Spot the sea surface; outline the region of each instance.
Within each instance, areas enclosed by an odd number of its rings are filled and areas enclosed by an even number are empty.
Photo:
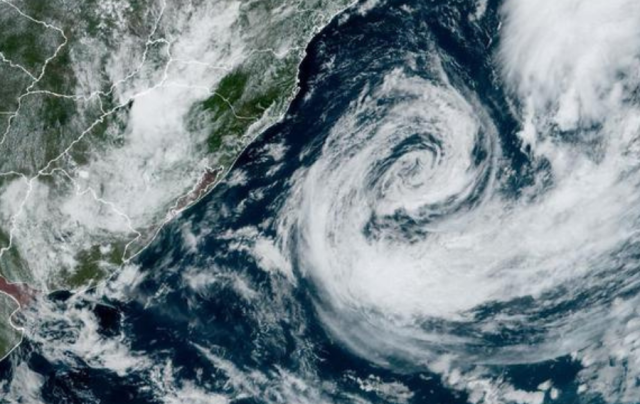
[[[616,320],[599,314],[636,297],[638,276],[632,264],[624,268],[626,281],[621,281],[620,268],[557,276],[554,261],[527,257],[536,248],[553,257],[556,252],[534,243],[508,260],[519,272],[514,276],[500,260],[518,248],[518,229],[535,224],[534,212],[512,228],[507,213],[539,205],[559,182],[550,159],[538,156],[521,139],[523,105],[505,83],[498,63],[502,21],[499,2],[390,0],[360,3],[337,17],[311,41],[299,73],[299,92],[282,121],[266,131],[246,149],[227,178],[204,199],[166,226],[148,249],[106,283],[82,293],[56,292],[18,318],[26,330],[23,342],[0,366],[0,401],[24,403],[404,403],[447,404],[476,402],[569,403],[606,402],[605,396],[627,403],[622,391],[592,389],[604,370],[597,357],[589,362],[579,354],[592,345],[606,346],[603,334]],[[626,363],[613,361],[610,380],[623,390]],[[628,246],[615,249],[620,266],[637,261]],[[507,236],[493,234],[496,222]],[[474,236],[484,243],[476,251]]]

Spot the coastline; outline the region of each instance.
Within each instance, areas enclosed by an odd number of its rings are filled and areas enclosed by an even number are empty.
[[[122,263],[113,271],[97,281],[93,279],[85,287],[72,289],[54,289],[39,292],[48,295],[62,290],[74,292],[93,290],[100,284],[106,283],[119,274],[125,266],[129,264],[152,244],[164,227],[201,201],[215,189],[227,176],[246,149],[250,146],[266,131],[281,121],[287,114],[292,104],[298,97],[301,90],[300,83],[300,67],[307,55],[306,49],[313,40],[328,26],[348,10],[358,4],[359,0],[351,0],[348,4],[331,15],[323,25],[314,25],[311,36],[305,45],[305,49],[296,65],[296,81],[293,90],[284,99],[285,108],[277,117],[270,117],[265,113],[258,121],[253,124],[243,136],[243,146],[235,155],[233,160],[226,167],[221,165],[215,168],[207,167],[200,179],[191,190],[175,199],[175,203],[167,211],[165,217],[155,229],[151,229],[151,236],[145,240],[130,256],[126,256],[130,247],[142,238],[144,234],[140,233],[126,244],[123,254]],[[0,294],[5,295],[15,302],[18,306],[8,317],[9,326],[19,334],[19,341],[0,357],[0,362],[8,358],[11,353],[19,347],[24,339],[24,328],[13,323],[13,316],[22,310],[28,301],[21,302],[23,294],[19,293],[12,294],[12,290],[19,290],[19,285],[26,285],[26,289],[34,290],[25,282],[10,282],[0,275]],[[8,292],[2,289],[3,280],[9,289]]]

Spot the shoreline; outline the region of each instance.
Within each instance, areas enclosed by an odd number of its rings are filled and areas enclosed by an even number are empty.
[[[243,135],[247,140],[228,167],[220,166],[216,168],[207,167],[200,179],[188,192],[176,198],[174,205],[167,210],[165,218],[152,233],[151,237],[143,242],[138,250],[129,257],[125,257],[129,247],[142,238],[142,232],[127,243],[123,253],[122,262],[114,271],[96,282],[92,281],[84,288],[79,288],[74,290],[58,289],[44,291],[43,294],[48,295],[60,291],[69,291],[73,293],[94,289],[100,284],[105,284],[120,273],[124,267],[141,254],[153,243],[165,226],[177,218],[184,212],[195,206],[214,190],[226,177],[236,164],[238,160],[251,145],[263,134],[272,127],[282,121],[287,114],[292,104],[298,97],[302,89],[300,85],[300,68],[307,55],[306,49],[319,34],[337,18],[345,12],[358,4],[359,0],[351,0],[348,4],[327,18],[326,23],[321,26],[315,25],[311,36],[306,44],[304,53],[297,65],[296,72],[296,84],[290,95],[285,98],[286,107],[282,113],[270,122],[265,123],[253,136],[249,127],[249,134]],[[35,290],[26,283],[22,282],[11,283],[6,281],[4,277],[0,276],[0,294],[4,294],[13,300],[18,306],[9,316],[9,326],[20,333],[20,339],[6,354],[0,357],[0,362],[4,361],[11,353],[19,347],[24,339],[24,328],[13,323],[13,316],[23,308],[19,300],[8,292],[2,289],[3,280],[8,286],[23,284],[30,290]],[[259,124],[262,118],[255,123]],[[22,294],[18,294],[19,299]]]

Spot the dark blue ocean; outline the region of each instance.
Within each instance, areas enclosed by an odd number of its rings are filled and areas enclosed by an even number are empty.
[[[499,2],[490,0],[483,19],[472,19],[477,3],[467,0],[381,1],[364,13],[360,4],[336,17],[310,43],[299,73],[300,90],[283,120],[263,133],[246,149],[224,180],[206,197],[164,228],[150,247],[134,261],[135,280],[128,281],[117,275],[105,286],[77,295],[58,292],[46,298],[50,309],[71,317],[84,312],[97,326],[94,332],[99,338],[84,343],[122,349],[113,354],[114,364],[80,356],[78,341],[87,322],[44,321],[36,339],[28,337],[0,366],[0,392],[8,395],[13,379],[30,374],[41,401],[54,404],[71,403],[139,404],[171,402],[194,403],[395,403],[450,404],[471,402],[469,390],[455,387],[440,374],[400,359],[389,366],[380,366],[353,352],[324,328],[314,304],[318,291],[300,272],[292,259],[293,282],[279,270],[266,271],[253,249],[255,238],[274,239],[278,236],[275,218],[288,197],[292,178],[300,168],[310,166],[318,158],[331,126],[366,88],[379,86],[385,75],[398,68],[410,76],[431,80],[428,54],[437,53],[453,87],[466,87],[484,105],[498,131],[502,157],[513,170],[502,192],[517,198],[521,189],[532,182],[532,173],[545,168],[543,163],[533,163],[522,150],[516,134],[519,124],[495,68],[495,54],[499,41]],[[582,365],[567,356],[532,364],[486,364],[482,376],[526,392],[538,392],[541,384],[548,381],[563,394],[555,402],[569,403],[599,402],[597,397],[578,396],[576,376]],[[534,337],[535,329],[495,334],[478,351]],[[121,357],[136,358],[141,363],[119,367]],[[478,148],[476,157],[482,161],[485,152]],[[24,403],[32,402],[25,389]],[[547,391],[544,402],[554,402]]]

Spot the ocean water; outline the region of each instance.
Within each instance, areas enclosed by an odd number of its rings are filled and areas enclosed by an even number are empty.
[[[501,2],[489,1],[484,11],[476,1],[388,1],[363,2],[335,18],[310,44],[299,74],[300,91],[285,117],[248,146],[229,175],[213,192],[166,227],[143,254],[102,286],[79,294],[56,292],[19,317],[26,328],[24,342],[0,366],[0,388],[5,402],[84,403],[452,403],[638,402],[634,350],[636,338],[633,307],[638,291],[634,231],[637,214],[622,216],[632,231],[619,224],[618,200],[632,205],[637,192],[619,193],[617,187],[597,188],[609,178],[595,169],[585,174],[596,179],[589,192],[618,196],[612,201],[583,206],[573,191],[556,198],[556,192],[572,189],[571,174],[587,165],[576,157],[571,170],[558,171],[555,156],[522,139],[526,103],[506,82],[500,66],[504,12]],[[599,168],[604,166],[611,148],[596,148],[592,134],[610,125],[604,121],[568,129],[557,124],[544,126],[555,147],[574,151]],[[622,168],[628,190],[635,190],[635,165]],[[603,212],[601,223],[590,223],[594,211]]]

